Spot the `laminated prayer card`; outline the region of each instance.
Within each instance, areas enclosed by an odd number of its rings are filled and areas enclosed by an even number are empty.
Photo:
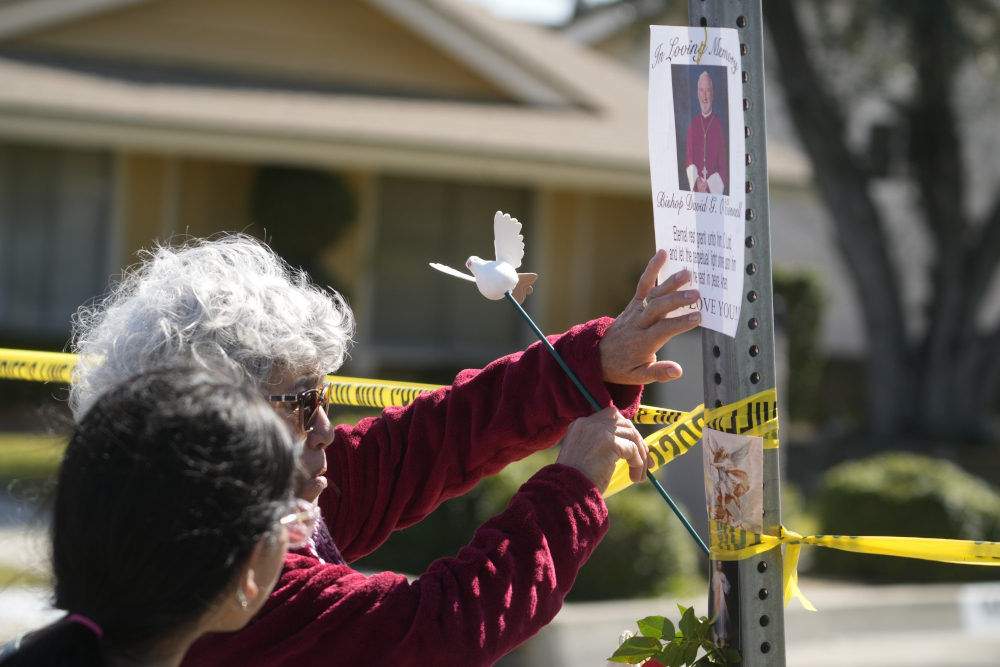
[[[668,260],[659,277],[661,282],[681,269],[690,269],[692,277],[689,286],[700,290],[701,300],[690,308],[702,311],[702,326],[735,337],[742,301],[744,258],[745,202],[745,146],[739,41],[736,29],[651,26],[648,126],[656,244],[668,252]]]
[[[706,428],[702,434],[706,499],[709,518],[752,533],[763,533],[763,438],[727,433]]]

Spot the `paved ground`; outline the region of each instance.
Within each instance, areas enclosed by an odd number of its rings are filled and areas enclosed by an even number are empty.
[[[965,586],[946,585],[877,587],[828,583],[804,578],[801,588],[820,611],[810,613],[793,601],[786,614],[787,667],[968,667],[1000,664],[1000,584]],[[635,620],[658,613],[677,618],[676,600],[642,600],[567,605],[550,626],[502,661],[501,667],[604,667],[620,633],[628,628],[635,632]],[[707,601],[701,598],[681,602],[704,613]]]

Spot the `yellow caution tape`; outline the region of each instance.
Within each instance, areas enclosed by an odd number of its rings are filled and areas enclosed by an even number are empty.
[[[0,378],[33,381],[69,383],[71,377],[71,373],[76,361],[76,355],[61,353],[0,349]]]
[[[714,560],[742,560],[782,545],[786,545],[783,572],[784,596],[786,606],[793,597],[798,597],[807,609],[815,610],[797,587],[797,567],[801,545],[818,546],[859,553],[913,558],[947,563],[1000,566],[1000,543],[946,539],[878,536],[873,537],[833,535],[802,536],[782,528],[780,538],[748,532],[710,519],[710,549]]]
[[[641,405],[632,421],[638,424],[671,424],[679,422],[689,414],[684,411]]]
[[[778,422],[776,390],[772,388],[746,398],[732,404],[711,409],[705,411],[705,427],[722,432],[762,437],[764,450],[778,448]]]
[[[684,414],[674,423],[644,438],[654,463],[648,470],[654,471],[686,452],[701,438],[704,425],[704,413],[703,406],[699,406],[694,410]],[[632,484],[627,463],[623,460],[618,460],[608,488],[603,495],[606,498],[626,488]]]
[[[772,388],[741,400],[733,404],[707,410],[700,406],[687,413],[681,413],[671,425],[644,438],[654,462],[649,470],[654,471],[686,452],[701,438],[703,429],[708,428],[721,431],[762,437],[764,449],[778,448],[778,420],[776,398],[776,390]],[[626,462],[620,459],[617,464],[610,484],[603,497],[609,497],[632,484]]]
[[[395,382],[387,383],[382,381],[335,376],[327,376],[325,380],[331,383],[330,402],[337,405],[383,408],[391,406],[404,406],[413,402],[419,395],[439,389],[437,385]]]
[[[409,405],[420,394],[440,389],[441,385],[377,380],[336,376],[327,376],[326,380],[331,383],[331,403],[339,405],[378,408]],[[0,349],[0,379],[10,379],[30,381],[70,383],[77,356],[73,354],[4,349]],[[680,411],[648,406],[641,406],[633,421],[640,424],[665,424],[674,423],[688,413]]]

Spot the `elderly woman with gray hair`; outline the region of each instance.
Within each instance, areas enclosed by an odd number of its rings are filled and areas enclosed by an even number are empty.
[[[149,252],[100,305],[81,309],[76,317],[73,348],[80,356],[69,397],[78,420],[107,390],[142,371],[166,365],[235,361],[305,441],[301,463],[308,474],[296,495],[319,505],[324,520],[307,546],[287,554],[282,575],[269,600],[244,630],[202,638],[187,654],[187,665],[357,665],[492,664],[555,617],[579,570],[607,530],[609,518],[602,498],[617,460],[626,459],[634,481],[643,479],[648,450],[626,417],[635,411],[643,383],[678,378],[682,369],[671,361],[656,361],[655,352],[672,336],[698,325],[698,313],[668,318],[675,309],[697,303],[697,291],[676,291],[689,277],[684,271],[658,286],[653,285],[666,256],[657,252],[640,280],[636,295],[618,319],[600,318],[552,339],[552,343],[604,409],[593,416],[585,399],[539,343],[478,370],[461,371],[453,385],[420,396],[410,406],[386,408],[380,417],[333,429],[326,415],[327,395],[322,378],[342,365],[353,329],[353,316],[339,296],[311,285],[306,275],[291,269],[264,244],[245,236],[227,236]],[[388,572],[365,578],[346,564],[375,550],[392,532],[420,521],[445,500],[469,491],[480,479],[563,439],[557,463],[544,468],[522,486],[503,513],[484,523],[457,557],[439,559],[415,581]]]

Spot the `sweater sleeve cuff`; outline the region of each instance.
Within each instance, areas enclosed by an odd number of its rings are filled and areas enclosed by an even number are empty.
[[[594,483],[576,468],[558,463],[554,463],[543,467],[529,479],[529,483],[541,483],[549,485],[557,485],[561,492],[568,498],[577,499],[576,505],[587,512],[594,520],[593,525],[598,528],[598,540],[606,532],[608,521],[608,510],[602,495]]]
[[[614,320],[606,316],[575,327],[565,334],[552,341],[566,362],[577,375],[583,385],[590,391],[597,403],[603,407],[613,405],[627,418],[633,417],[638,410],[643,385],[622,385],[604,382],[600,359],[599,342]]]

